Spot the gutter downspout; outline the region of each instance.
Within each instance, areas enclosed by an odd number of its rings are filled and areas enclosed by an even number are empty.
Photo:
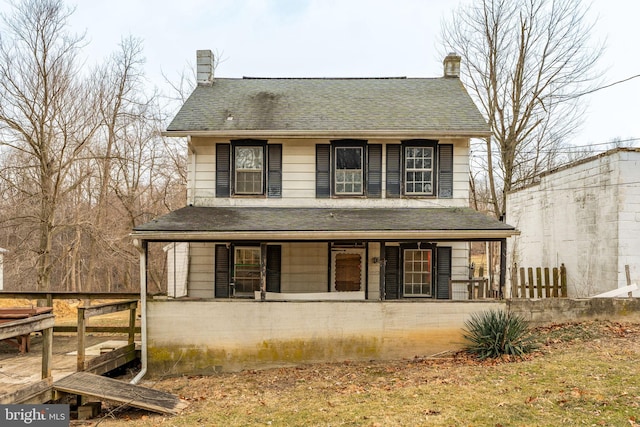
[[[147,258],[148,242],[145,240],[134,239],[134,243],[140,254],[140,295],[141,317],[141,370],[130,382],[130,384],[136,384],[143,378],[147,371],[147,273]]]

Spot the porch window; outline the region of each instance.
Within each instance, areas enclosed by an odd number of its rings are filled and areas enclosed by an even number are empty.
[[[430,297],[432,294],[432,249],[408,249],[404,251],[404,296],[415,296]]]
[[[249,296],[253,297],[255,291],[260,291],[260,263],[261,255],[259,247],[236,247],[234,254],[234,270],[235,296]]]
[[[264,172],[264,146],[235,146],[234,152],[235,194],[245,194],[250,195],[259,194],[263,194],[264,190],[263,182]]]
[[[364,151],[363,147],[335,147],[335,163],[334,167],[335,173],[335,195],[359,195],[363,194],[363,166],[364,162],[363,155]]]

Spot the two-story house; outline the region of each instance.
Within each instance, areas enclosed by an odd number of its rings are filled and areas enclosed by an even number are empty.
[[[467,298],[466,286],[458,291],[449,280],[468,278],[470,241],[501,241],[516,233],[513,227],[469,209],[469,139],[490,136],[489,127],[459,80],[460,56],[446,56],[443,78],[219,78],[214,76],[212,52],[198,50],[198,85],[166,130],[166,136],[184,137],[188,146],[188,205],[134,229],[133,236],[141,249],[142,288],[146,289],[145,266],[149,242],[163,242],[170,256],[169,300],[145,303],[150,367],[178,372],[198,372],[276,363],[412,355],[447,348],[459,339],[459,330],[468,315],[496,302],[453,303]]]

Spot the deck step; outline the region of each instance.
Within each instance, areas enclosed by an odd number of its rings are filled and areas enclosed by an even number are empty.
[[[105,377],[85,372],[76,372],[54,382],[52,387],[57,391],[112,401],[122,403],[130,406],[155,412],[175,415],[179,413],[188,405],[186,401],[170,393],[128,383],[115,379]]]

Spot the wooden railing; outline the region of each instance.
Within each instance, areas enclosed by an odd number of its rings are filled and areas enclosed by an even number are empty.
[[[53,344],[53,337],[54,315],[50,313],[45,313],[5,323],[0,325],[0,340],[13,338],[26,335],[32,332],[42,331],[43,338],[42,359],[42,368],[41,381],[7,395],[0,396],[0,404],[18,403],[25,402],[36,402],[40,403],[50,400],[51,387],[52,381],[52,372],[51,367],[53,352],[52,348]]]
[[[83,307],[78,307],[78,339],[77,362],[77,371],[89,371],[99,374],[107,372],[115,367],[119,366],[135,359],[135,344],[134,339],[136,330],[135,325],[136,315],[136,311],[138,304],[138,300],[126,301],[107,303]],[[94,317],[119,312],[129,310],[129,323],[127,328],[128,338],[128,345],[109,352],[92,359],[88,362],[85,361],[86,325],[88,319]]]
[[[91,292],[78,292],[56,291],[4,291],[0,291],[0,298],[36,300],[46,302],[45,306],[52,306],[52,301],[57,299],[70,300],[106,300],[129,299],[139,298],[140,294],[131,292],[123,293]]]
[[[34,291],[21,292],[17,291],[0,291],[0,299],[23,299],[35,301],[40,305],[51,307],[54,300],[83,300],[87,301],[104,300],[131,300],[140,298],[140,293],[115,293],[85,292],[81,293],[61,291],[60,292]],[[86,326],[85,332],[106,333],[128,333],[128,327],[114,326]],[[54,326],[54,333],[77,333],[77,324],[72,325],[58,325]],[[134,332],[139,333],[141,328],[136,327]],[[157,294],[161,296],[166,294]]]
[[[459,293],[460,299],[467,299],[471,300],[482,299],[494,299],[499,298],[498,293],[489,287],[489,282],[487,278],[480,277],[478,278],[449,280],[449,299],[459,299],[454,297],[454,284],[467,284],[465,294]]]

